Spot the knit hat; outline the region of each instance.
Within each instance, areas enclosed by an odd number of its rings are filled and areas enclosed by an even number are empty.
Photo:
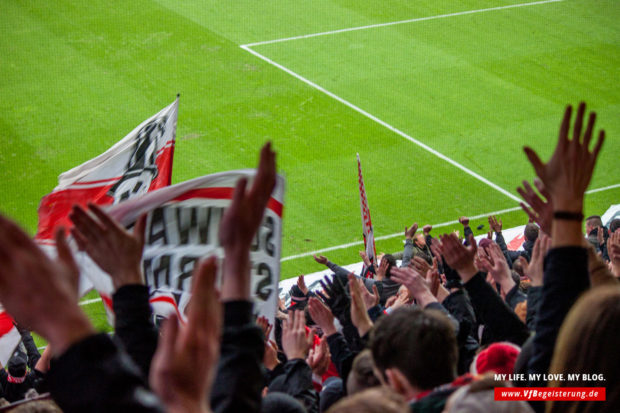
[[[290,294],[291,300],[289,309],[300,310],[306,307],[307,303],[307,297],[296,284],[291,287]]]
[[[8,370],[10,375],[16,378],[21,378],[25,376],[27,368],[27,355],[20,351],[16,350],[11,357],[8,363]]]
[[[512,374],[516,360],[520,352],[520,348],[512,343],[506,342],[498,342],[492,344],[487,348],[478,354],[472,363],[471,370],[472,374],[482,374],[491,371],[500,374]]]

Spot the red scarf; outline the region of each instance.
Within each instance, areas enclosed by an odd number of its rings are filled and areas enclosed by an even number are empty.
[[[8,373],[7,381],[10,383],[20,384],[24,382],[26,377],[26,375],[25,375],[22,377],[15,377],[9,374]]]

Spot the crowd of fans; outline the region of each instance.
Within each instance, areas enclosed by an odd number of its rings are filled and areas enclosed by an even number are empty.
[[[620,282],[620,242],[619,219],[604,228],[599,216],[586,218],[586,237],[582,232],[584,197],[605,135],[601,130],[591,151],[595,116],[591,113],[584,126],[585,104],[579,105],[570,137],[571,106],[564,113],[556,149],[547,164],[530,148],[524,148],[537,176],[532,187],[527,181],[518,189],[531,222],[525,227],[523,251],[509,251],[502,235],[502,220],[491,215],[489,237],[476,243],[466,217],[461,217],[464,238],[455,233],[432,236],[432,226],[406,228],[403,254],[385,254],[375,264],[366,258],[363,274],[355,275],[319,255],[314,259],[334,271],[316,291],[309,291],[300,275],[288,308],[281,302],[273,324],[265,317],[253,318],[250,290],[250,248],[276,180],[275,154],[268,143],[261,152],[257,176],[250,188],[240,179],[221,224],[219,237],[226,256],[221,261],[222,284],[218,291],[215,286],[218,262],[213,258],[203,260],[194,269],[191,299],[183,322],[173,313],[159,330],[154,324],[140,265],[144,238],[144,216],[129,232],[95,205],[73,208],[71,233],[81,251],[85,251],[114,280],[115,335],[97,333],[77,303],[79,273],[61,227],[56,234],[57,259],[49,259],[15,223],[0,215],[0,300],[17,322],[24,340],[0,375],[0,395],[13,404],[0,411],[126,412],[333,412],[620,412]],[[500,387],[606,387],[606,401],[496,401],[493,392]],[[40,356],[28,330],[39,333],[50,343]]]

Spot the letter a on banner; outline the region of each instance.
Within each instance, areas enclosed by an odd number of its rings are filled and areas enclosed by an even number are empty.
[[[360,204],[362,224],[364,241],[366,253],[371,262],[375,263],[376,257],[376,250],[374,238],[374,233],[371,221],[371,217],[363,179],[360,159],[359,154],[357,154],[358,172],[358,180],[360,196]]]
[[[250,187],[256,175],[256,170],[249,169],[217,173],[197,178],[160,189],[109,207],[107,213],[126,227],[132,226],[141,214],[147,214],[142,264],[146,283],[150,290],[150,301],[155,315],[165,317],[175,312],[181,320],[185,320],[185,309],[190,297],[193,267],[200,258],[213,255],[223,258],[223,250],[219,242],[219,227],[226,208],[230,205],[237,181],[241,178],[247,179]],[[273,323],[277,308],[280,267],[283,202],[285,179],[277,174],[275,187],[264,212],[263,221],[258,230],[250,251],[251,269],[251,293],[254,303],[255,314],[265,316]],[[112,315],[111,299],[113,288],[110,277],[91,261],[93,265],[85,272],[102,298],[109,315]],[[88,257],[79,251],[76,255],[78,264]]]

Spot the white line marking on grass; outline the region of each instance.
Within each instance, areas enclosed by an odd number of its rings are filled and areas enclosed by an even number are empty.
[[[364,116],[406,139],[439,158],[460,169],[467,174],[496,190],[515,201],[520,203],[520,198],[509,192],[475,172],[411,136],[346,100],[338,96],[315,83],[280,64],[253,50],[248,46],[242,45],[240,47],[248,52],[314,88],[327,95]]]
[[[82,306],[91,304],[96,303],[101,301],[101,298],[94,298],[96,299],[91,299],[79,302],[79,305]]]
[[[609,186],[593,189],[586,191],[586,194],[589,194],[603,191],[611,189],[620,188],[620,182],[619,184],[609,185]]]
[[[343,249],[359,245],[363,245],[363,239],[362,241],[358,241],[308,252],[285,257],[281,259],[281,262],[292,260],[318,254],[335,250]],[[515,207],[487,213],[469,217],[470,220],[482,218],[491,215],[496,215],[504,213],[516,211],[521,209],[520,205],[519,207]],[[397,233],[381,236],[375,238],[376,241],[385,240],[405,235],[402,231]],[[451,225],[458,224],[459,220],[455,220],[433,225],[433,229]]]
[[[271,44],[289,41],[316,37],[341,33],[355,31],[370,29],[417,22],[444,18],[472,14],[494,11],[513,8],[532,6],[565,1],[563,0],[546,0],[541,1],[493,7],[482,9],[464,11],[439,15],[423,17],[391,22],[381,23],[329,31],[276,39],[258,42],[246,44],[242,46],[249,47]]]
[[[363,245],[363,241],[358,241],[326,248],[281,258],[281,262],[292,260],[326,252],[352,247],[358,245]],[[470,220],[478,219],[490,216],[491,215],[496,215],[516,211],[521,209],[520,205],[519,207],[515,207],[492,212],[481,214],[474,216],[469,216]],[[620,183],[586,191],[586,194],[595,193],[617,188],[620,188]],[[393,238],[404,235],[402,231],[397,233],[376,237],[375,240],[384,240]],[[433,225],[433,229],[448,226],[458,224],[458,220],[450,221]]]

